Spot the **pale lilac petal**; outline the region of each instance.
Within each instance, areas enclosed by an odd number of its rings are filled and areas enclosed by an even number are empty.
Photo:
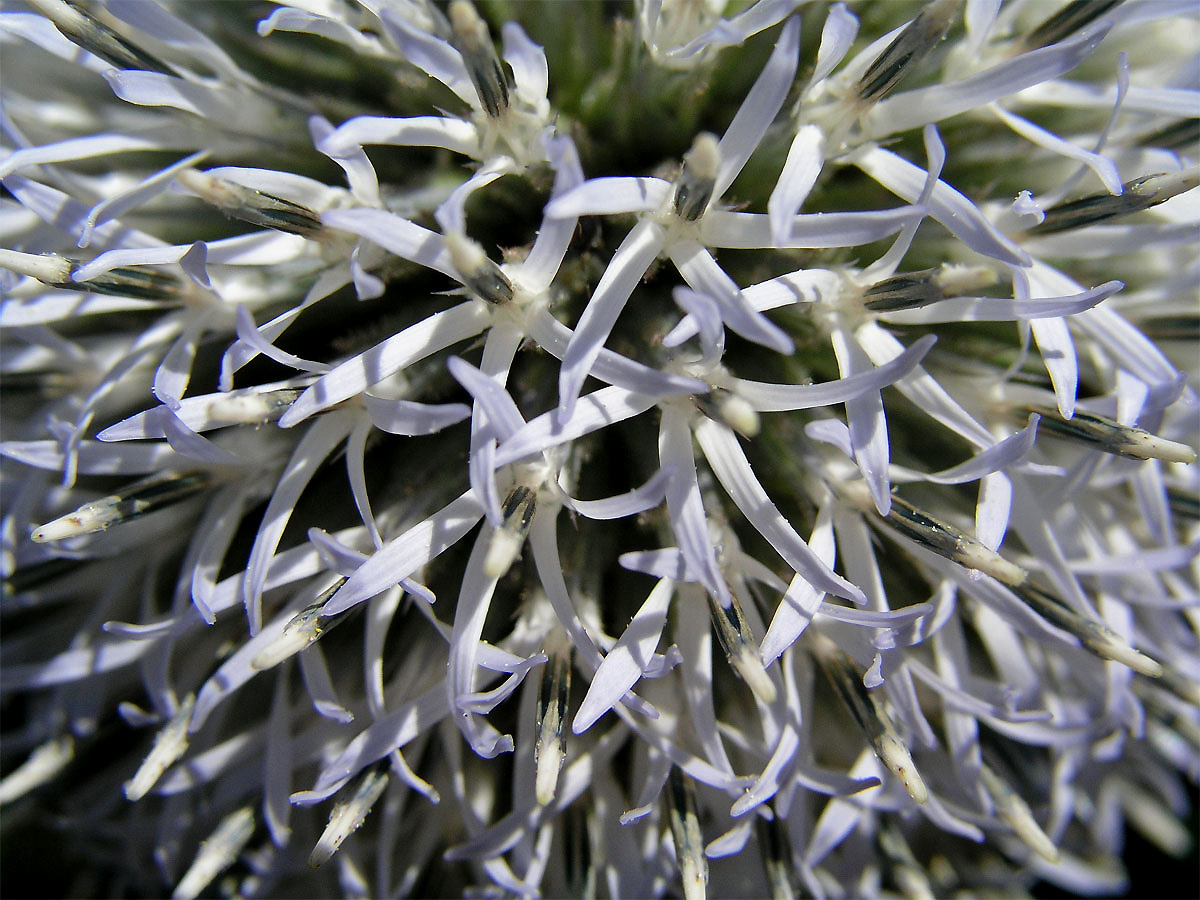
[[[512,69],[517,93],[520,98],[533,105],[546,100],[548,87],[548,65],[543,48],[532,41],[521,27],[516,22],[507,22],[502,26],[503,58]]]
[[[764,665],[769,665],[794,643],[807,627],[820,608],[826,592],[810,585],[801,575],[796,575],[779,603],[759,649],[759,653]],[[831,570],[836,560],[836,548],[831,514],[828,507],[819,510],[809,542],[810,549],[819,560]]]
[[[635,685],[650,662],[662,634],[674,588],[671,581],[664,579],[659,581],[628,625],[625,631],[597,669],[572,724],[573,733],[580,734],[586,731],[607,712]]]
[[[213,625],[216,619],[212,604],[218,576],[226,553],[233,540],[236,527],[241,520],[248,492],[242,485],[232,484],[220,489],[211,502],[204,521],[197,533],[205,535],[203,542],[198,550],[191,576],[190,590],[193,603],[206,624]]]
[[[1110,159],[1077,146],[1069,142],[1023,118],[1005,110],[997,104],[991,104],[988,109],[1012,130],[1036,145],[1064,157],[1076,160],[1091,169],[1109,193],[1115,195],[1121,194],[1124,190],[1121,176],[1116,164]]]
[[[280,427],[290,427],[318,412],[360,393],[405,367],[462,340],[474,336],[490,324],[491,314],[483,301],[471,300],[435,314],[386,339],[372,348],[340,364],[308,388],[279,420]]]
[[[113,445],[84,440],[76,446],[77,471],[81,474],[115,475],[148,474],[169,469],[190,466],[187,459],[165,444],[140,445],[128,444]],[[9,441],[0,443],[0,455],[40,469],[61,472],[66,460],[58,442],[54,440],[36,440],[32,441]]]
[[[708,392],[709,386],[701,380],[685,376],[666,373],[629,359],[607,349],[602,349],[592,366],[590,375],[631,392],[659,396],[687,395]],[[544,350],[559,360],[564,356],[573,332],[557,320],[546,309],[538,309],[526,322],[527,334]]]
[[[207,249],[201,241],[191,244],[165,247],[110,250],[81,265],[72,272],[72,281],[83,282],[93,279],[118,267],[146,265],[165,265],[182,262],[188,254],[197,252],[196,247],[205,248],[202,252],[207,253]]]
[[[989,431],[980,424],[950,396],[939,383],[919,367],[897,381],[895,387],[928,415],[968,441],[981,448],[989,447],[996,442]],[[876,365],[883,365],[899,356],[905,349],[901,342],[884,329],[871,323],[860,328],[856,334],[858,341]]]
[[[802,269],[751,286],[742,290],[743,296],[754,310],[765,311],[787,305],[808,302],[834,301],[840,295],[842,280],[835,272],[823,269]],[[671,332],[673,343],[678,344],[697,334],[697,325],[688,315]]]
[[[1028,255],[995,227],[968,198],[939,179],[929,199],[928,214],[969,247],[986,256],[1017,266],[1026,266],[1030,264]],[[924,188],[926,172],[882,147],[874,147],[854,157],[854,163],[871,177],[898,196],[910,202],[916,202]]]
[[[976,536],[983,545],[994,551],[999,548],[1007,531],[1011,509],[1013,488],[1011,479],[1002,471],[986,474],[981,480],[975,518]]]
[[[917,340],[901,354],[883,365],[875,366],[847,377],[824,383],[807,385],[791,385],[733,379],[729,389],[762,412],[795,410],[817,408],[845,402],[871,392],[877,392],[911,372],[921,361],[936,341],[936,335],[925,335]]]
[[[1112,25],[1104,23],[1088,29],[1069,39],[1040,49],[1025,53],[964,79],[954,80],[899,94],[880,103],[867,117],[867,129],[872,137],[879,138],[953,116],[1056,78],[1072,70],[1094,53]]]
[[[782,171],[768,201],[768,215],[772,237],[776,245],[783,246],[790,237],[792,222],[809,194],[822,169],[824,161],[824,133],[818,125],[806,124],[799,129],[792,143]]]
[[[574,217],[553,218],[547,213],[543,219],[533,246],[525,260],[513,268],[519,271],[518,279],[528,290],[539,291],[548,288],[559,268],[568,249],[577,225]],[[568,136],[546,138],[545,151],[556,174],[551,199],[563,196],[584,182],[584,176],[575,145]]]
[[[815,85],[827,77],[845,56],[853,43],[858,31],[858,20],[847,8],[844,2],[834,4],[827,15],[823,27],[814,70],[809,82]]]
[[[383,52],[378,39],[335,19],[310,13],[294,7],[281,7],[276,9],[266,18],[258,22],[256,30],[259,37],[266,37],[276,31],[293,32],[320,36],[355,49],[366,55],[377,56]]]
[[[3,179],[4,185],[22,205],[33,212],[44,221],[78,240],[86,226],[89,209],[86,205],[51,187],[29,180],[17,175],[11,175]],[[91,245],[102,248],[134,248],[163,247],[164,241],[114,221],[93,229]]]
[[[645,780],[637,799],[637,805],[621,814],[620,823],[624,826],[637,821],[653,811],[661,796],[672,765],[671,759],[667,755],[650,748]]]
[[[699,578],[689,569],[682,553],[678,548],[666,548],[658,550],[622,553],[618,558],[619,565],[628,570],[645,574],[658,578],[668,578],[677,582],[699,582]]]
[[[281,635],[285,626],[304,605],[304,599],[298,595],[259,631],[229,656],[206,681],[197,694],[196,702],[188,731],[194,735],[200,730],[216,707],[260,672],[250,664],[256,655]]]
[[[347,414],[331,414],[318,420],[305,433],[293,452],[276,486],[258,529],[247,565],[243,588],[243,596],[251,635],[257,635],[261,627],[261,601],[271,560],[299,498],[318,468],[350,431],[352,420]]]
[[[468,479],[471,487],[484,510],[486,521],[494,528],[499,528],[503,520],[501,504],[495,477],[496,466],[495,461],[497,443],[494,437],[489,437],[473,445],[468,460]]]
[[[718,363],[724,352],[724,327],[718,303],[706,294],[681,286],[673,289],[672,294],[674,300],[687,314],[676,327],[663,338],[663,346],[670,348],[680,345],[698,330],[701,338],[705,362]]]
[[[439,147],[471,157],[477,157],[480,153],[478,132],[471,123],[457,118],[437,116],[425,116],[398,118],[360,116],[351,119],[339,126],[327,137],[317,143],[317,150],[335,159],[346,157],[365,146],[378,145]]]
[[[360,208],[327,210],[322,216],[323,223],[333,228],[360,235],[396,255],[440,272],[458,281],[458,274],[451,261],[442,235],[419,226],[401,217],[383,210]]]
[[[734,502],[755,528],[793,569],[815,587],[860,604],[865,603],[865,597],[860,589],[839,576],[804,542],[771,501],[754,474],[733,432],[724,426],[707,419],[696,425],[696,437],[714,473]]]
[[[289,825],[291,805],[288,800],[291,790],[292,756],[288,691],[289,678],[285,669],[276,678],[275,689],[267,722],[267,747],[263,759],[264,795],[263,799],[264,817],[273,842],[278,846],[286,845],[291,833]]]
[[[175,413],[188,428],[198,433],[235,424],[242,424],[242,419],[222,418],[223,409],[242,405],[257,406],[256,400],[260,395],[292,386],[290,381],[279,381],[236,391],[199,395],[182,399]],[[147,438],[164,438],[156,407],[133,415],[97,433],[97,439],[101,441],[122,441]]]
[[[157,139],[117,134],[103,134],[70,139],[45,145],[20,149],[9,154],[0,164],[0,178],[4,178],[16,171],[31,166],[92,158],[116,153],[158,151],[172,148],[166,147]]]
[[[733,182],[775,118],[792,85],[798,61],[797,56],[800,37],[800,19],[792,18],[784,27],[772,53],[758,78],[738,110],[718,145],[720,163],[713,191],[714,198],[720,198]]]
[[[745,39],[778,23],[798,6],[802,0],[756,0],[729,20],[721,19],[710,29],[694,38],[684,45],[671,50],[666,54],[669,59],[689,59],[706,50],[742,44]]]
[[[470,416],[470,407],[463,403],[430,404],[411,401],[384,399],[364,394],[364,402],[372,423],[377,427],[392,434],[411,436],[432,434],[463,420]]]
[[[156,417],[169,445],[182,456],[214,465],[242,467],[246,465],[245,460],[200,436],[181,421],[169,407],[158,407]]]
[[[399,13],[383,6],[377,12],[390,38],[399,49],[404,58],[444,84],[473,109],[479,109],[478,97],[458,51],[447,42],[412,25]]]
[[[41,296],[30,298],[7,297],[0,307],[0,326],[11,328],[48,324],[92,315],[131,310],[159,310],[162,306],[159,302],[69,291],[49,291]]]
[[[561,444],[566,443],[605,426],[639,415],[655,405],[655,398],[630,392],[618,387],[608,387],[580,398],[572,415],[564,417],[554,410],[535,417],[500,445],[496,460],[497,466],[503,466]]]
[[[277,348],[261,335],[245,306],[239,305],[235,311],[237,337],[246,345],[257,353],[283,365],[303,372],[318,373],[326,373],[331,370],[327,364],[302,359]]]
[[[410,576],[464,536],[482,517],[483,511],[472,491],[468,491],[436,513],[387,543],[373,554],[326,603],[322,615],[329,616],[337,614],[380,593],[401,580]]]
[[[1002,0],[967,0],[964,16],[964,23],[968,37],[968,46],[973,54],[977,54],[983,46],[994,23]]]
[[[366,154],[359,148],[351,148],[336,154],[326,153],[345,173],[352,195],[359,204],[370,207],[382,207],[377,175]],[[328,140],[335,130],[333,125],[321,115],[313,115],[308,120],[309,132],[314,145],[320,150],[324,141]]]
[[[350,260],[350,271],[357,295],[359,300],[369,300],[382,296],[386,289],[386,283],[383,279],[372,274],[364,268],[361,261],[364,247],[363,243],[359,242],[351,253]]]
[[[924,477],[929,481],[940,484],[959,484],[977,480],[987,475],[1016,464],[1023,460],[1033,447],[1041,417],[1035,413],[1030,415],[1026,428],[982,451],[963,463]]]
[[[588,180],[552,200],[546,207],[546,215],[550,218],[573,218],[585,215],[599,215],[642,212],[654,212],[663,207],[672,192],[672,184],[661,179],[650,177],[605,177]]]
[[[927,171],[924,185],[915,205],[928,210],[932,195],[937,186],[946,158],[945,147],[935,126],[929,123],[923,130],[923,141],[927,163]],[[906,224],[886,253],[864,271],[863,276],[872,276],[880,279],[892,275],[903,258],[907,255],[917,231],[921,224],[921,220],[916,220]]]
[[[479,641],[498,578],[485,574],[484,560],[488,553],[491,535],[486,528],[477,538],[466,566],[455,610],[447,668],[446,693],[449,703],[458,713],[454,718],[457,726],[476,753],[485,759],[513,750],[512,737],[500,733],[484,720],[464,707],[464,700],[474,693]]]
[[[802,214],[792,218],[788,239],[777,246],[768,215],[712,210],[704,215],[700,223],[701,240],[707,248],[760,249],[778,247],[789,249],[817,249],[857,246],[874,242],[896,233],[906,224],[925,215],[923,210],[913,207],[902,207],[898,209],[858,212]],[[914,198],[920,194],[918,190],[913,192]]]
[[[733,804],[729,813],[735,817],[744,815],[771,799],[782,788],[781,780],[793,759],[800,744],[800,737],[791,723],[785,726],[768,762],[749,790]]]
[[[640,486],[626,493],[598,500],[586,501],[571,498],[569,505],[575,512],[594,520],[609,520],[635,515],[658,506],[665,499],[668,482],[673,473],[672,469],[659,469],[650,479]]]
[[[466,234],[466,222],[465,205],[471,195],[504,175],[520,171],[520,166],[509,156],[494,156],[455,189],[450,195],[434,212],[435,219],[445,234],[455,233]]]
[[[694,241],[683,240],[674,242],[668,249],[668,254],[685,280],[695,291],[705,294],[716,301],[726,325],[746,339],[787,355],[794,351],[794,344],[785,332],[752,307],[746,300],[736,285],[720,267],[707,249]]]
[[[612,328],[633,291],[665,243],[666,235],[663,227],[647,219],[637,224],[618,248],[589,300],[565,352],[559,376],[559,406],[564,417],[570,417],[583,385]]]
[[[207,151],[203,150],[193,154],[141,181],[136,185],[102,201],[91,209],[77,243],[82,248],[89,245],[92,232],[97,225],[102,225],[143,204],[164,191],[171,183],[178,173],[197,164],[209,155]],[[0,175],[4,167],[0,164]]]
[[[603,657],[574,607],[566,586],[557,544],[557,516],[535,516],[528,539],[532,551],[539,578],[558,620],[583,664],[593,673],[600,665]],[[658,714],[654,707],[633,693],[628,691],[621,701],[630,709],[650,719],[658,718]]]
[[[1125,287],[1121,281],[1109,281],[1093,289],[1068,296],[1031,299],[981,298],[957,298],[945,300],[921,309],[903,310],[882,315],[881,319],[898,324],[932,324],[974,321],[1016,321],[1071,316],[1092,308]]]
[[[1065,321],[1060,317],[1030,320],[1030,326],[1053,385],[1058,408],[1064,418],[1071,418],[1074,412],[1078,387],[1078,367],[1074,344]]]
[[[886,515],[891,508],[890,487],[888,472],[890,449],[882,399],[877,390],[848,399],[845,404],[855,461],[862,473],[880,515]],[[870,371],[874,366],[854,336],[836,328],[831,336],[840,371],[846,377]]]
[[[1091,575],[1108,574],[1118,574],[1139,571],[1153,572],[1178,568],[1187,565],[1200,554],[1200,540],[1192,543],[1154,549],[1141,550],[1134,554],[1106,556],[1086,560],[1068,561],[1068,566],[1074,573]]]
[[[666,498],[672,533],[689,566],[709,593],[726,608],[732,600],[717,561],[699,488],[697,471],[692,446],[692,426],[684,409],[673,405],[662,410],[659,435],[659,449],[660,463],[663,468],[672,467],[674,471],[667,488]]]
[[[475,367],[458,357],[450,357],[446,363],[450,373],[472,396],[486,414],[488,425],[499,439],[505,441],[521,430],[526,423],[512,398],[501,384]]]
[[[451,712],[445,701],[445,686],[439,683],[412,700],[407,701],[387,716],[373,723],[357,735],[336,758],[324,766],[311,790],[299,792],[292,796],[292,802],[302,806],[314,805],[333,795],[357,773],[397,749],[403,747],[435,725]]]

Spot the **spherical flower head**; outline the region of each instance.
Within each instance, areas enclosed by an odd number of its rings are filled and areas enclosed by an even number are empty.
[[[0,217],[0,691],[0,804],[23,828],[5,831],[3,887],[9,892],[158,896],[975,896],[997,888],[1113,896],[1167,869],[1123,854],[1128,829],[1176,859],[1195,853],[1185,788],[1200,772],[1200,543],[1195,286],[1199,277],[1193,16],[1172,2],[927,3],[665,0],[525,4],[277,1],[260,22],[255,4],[31,2],[0,11],[4,66]]]

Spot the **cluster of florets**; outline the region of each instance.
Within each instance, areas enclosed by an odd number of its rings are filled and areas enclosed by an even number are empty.
[[[3,804],[57,835],[86,880],[62,890],[178,896],[612,895],[926,896],[1024,889],[1038,878],[1093,895],[1121,891],[1126,821],[1171,855],[1188,853],[1181,778],[1200,775],[1200,624],[1196,366],[1200,144],[1195,10],[1169,0],[1064,3],[639,0],[631,4],[280,0],[256,23],[257,5],[143,0],[0,2],[5,105],[0,119],[2,388]]]

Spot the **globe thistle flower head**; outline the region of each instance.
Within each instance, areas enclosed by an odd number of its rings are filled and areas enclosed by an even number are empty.
[[[1192,853],[1187,784],[1200,778],[1200,668],[1196,286],[1197,167],[1194,10],[1176,2],[920,3],[671,0],[519,4],[463,0],[277,0],[268,6],[139,0],[0,4],[4,112],[0,119],[0,496],[3,813],[6,888],[117,896],[925,896],[1022,894],[1040,880],[1080,895],[1113,896],[1141,873],[1122,853],[1127,828],[1175,858]],[[50,835],[71,865],[48,873],[24,847]]]

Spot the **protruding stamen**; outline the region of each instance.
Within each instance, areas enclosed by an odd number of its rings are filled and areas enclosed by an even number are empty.
[[[513,297],[512,284],[497,264],[488,257],[482,246],[467,236],[457,232],[450,232],[445,239],[451,261],[460,274],[462,283],[481,298],[495,305],[509,304]]]
[[[1166,688],[1188,703],[1200,707],[1200,683],[1188,678],[1173,667],[1167,667],[1162,670],[1161,681],[1162,686]]]
[[[301,388],[283,388],[269,391],[250,389],[212,395],[206,406],[206,416],[212,428],[233,425],[261,424],[275,420],[285,412],[301,393]]]
[[[253,834],[255,827],[254,808],[247,806],[234,811],[223,819],[209,838],[201,843],[195,859],[173,892],[171,900],[191,900],[199,895],[219,874],[233,864]]]
[[[307,238],[318,238],[324,231],[325,227],[317,213],[302,205],[271,194],[242,186],[226,179],[188,168],[175,177],[179,183],[228,216],[259,226],[273,229]]]
[[[908,843],[897,826],[889,821],[881,827],[878,836],[879,845],[892,864],[892,877],[901,893],[908,900],[933,900],[935,895],[926,872],[916,859]]]
[[[203,472],[170,472],[148,478],[130,485],[117,494],[107,496],[81,506],[75,511],[36,528],[31,535],[32,541],[40,543],[62,540],[105,530],[111,526],[135,519],[197,494],[206,488],[210,482],[210,476]]]
[[[967,568],[983,572],[1006,584],[1015,586],[1023,583],[1029,577],[1026,571],[952,525],[938,519],[893,494],[891,509],[886,517],[871,516],[869,521],[882,523],[892,530],[941,556]]]
[[[697,811],[694,786],[691,778],[673,766],[668,779],[669,803],[669,817],[685,900],[705,900],[708,877],[708,869]]]
[[[483,107],[490,117],[499,118],[509,107],[509,86],[504,70],[496,53],[486,23],[468,0],[454,0],[449,4],[448,13],[453,32],[453,44],[460,54]]]
[[[867,289],[863,294],[865,308],[877,312],[885,312],[924,307],[949,297],[959,296],[988,287],[996,283],[997,277],[993,269],[980,266],[944,265],[940,267],[896,275],[878,282]]]
[[[985,763],[980,770],[982,784],[995,805],[997,814],[1029,848],[1053,865],[1060,861],[1061,855],[1058,848],[1038,824],[1026,802],[1002,779]]]
[[[1168,856],[1178,859],[1186,857],[1192,845],[1192,837],[1187,828],[1162,800],[1130,781],[1122,778],[1118,781],[1120,795],[1126,818],[1136,831]]]
[[[128,800],[137,801],[146,795],[168,768],[183,756],[189,746],[188,729],[195,702],[195,694],[189,694],[180,705],[175,714],[156,736],[151,750],[131,780],[126,783],[124,791]]]
[[[1136,179],[1125,184],[1123,192],[1118,195],[1099,193],[1059,204],[1047,210],[1041,223],[1030,229],[1030,234],[1038,236],[1098,224],[1148,209],[1200,184],[1200,168],[1193,167],[1179,172],[1155,174]]]
[[[1124,425],[1105,417],[1077,410],[1071,419],[1064,419],[1057,410],[1046,407],[1030,407],[1029,411],[1042,415],[1041,430],[1059,437],[1088,444],[1106,453],[1140,460],[1159,459],[1167,462],[1192,463],[1196,458],[1196,452],[1186,445],[1159,437],[1140,428]]]
[[[705,212],[712,198],[720,163],[719,141],[712,133],[702,132],[694,140],[692,147],[685,155],[683,169],[676,182],[673,206],[674,213],[685,221],[695,221]]]
[[[389,779],[386,762],[374,767],[365,774],[349,800],[337,804],[332,811],[326,827],[309,858],[308,863],[311,868],[318,868],[330,859],[338,850],[347,837],[359,828],[388,785]]]
[[[570,658],[568,649],[564,652],[555,652],[543,670],[539,686],[537,706],[537,737],[534,749],[536,775],[535,780],[535,794],[538,804],[546,807],[553,801],[560,772],[566,757],[565,737],[563,726],[568,709],[570,678]]]
[[[863,685],[852,660],[831,641],[814,634],[817,658],[828,679],[863,731],[880,761],[895,775],[912,799],[920,805],[928,801],[928,791],[913,761],[909,750],[893,725],[885,707],[884,699],[878,691],[868,691]]]
[[[170,66],[138,47],[74,3],[61,0],[30,0],[30,4],[50,20],[57,30],[74,43],[120,69],[151,71],[178,77],[178,73]]]
[[[1018,596],[1038,614],[1052,624],[1077,637],[1083,646],[1102,658],[1123,664],[1141,674],[1154,678],[1161,678],[1164,673],[1163,667],[1156,661],[1130,646],[1105,625],[1082,616],[1032,584],[1027,582],[1014,588]]]
[[[313,603],[299,612],[287,623],[279,636],[253,658],[251,668],[258,670],[265,670],[275,666],[316,642],[322,636],[347,619],[356,607],[333,616],[322,618],[319,611],[345,582],[346,578],[339,578],[334,584],[323,592]]]
[[[531,526],[536,507],[536,492],[527,486],[519,485],[512,489],[505,501],[502,511],[502,525],[493,532],[484,563],[485,574],[491,578],[500,578],[509,570],[519,553]]]
[[[759,414],[749,402],[735,394],[727,391],[720,391],[715,399],[722,421],[727,425],[745,437],[752,438],[759,433],[761,426],[761,420]]]
[[[57,254],[40,255],[0,249],[0,267],[31,277],[45,284],[59,289],[156,301],[179,301],[184,290],[184,283],[175,276],[151,267],[118,267],[85,281],[75,281],[72,276],[78,269],[79,263]]]
[[[1155,131],[1145,135],[1136,141],[1138,146],[1153,147],[1176,151],[1191,150],[1200,144],[1200,119],[1194,118],[1183,118]]]
[[[572,804],[565,812],[563,819],[563,842],[565,849],[567,895],[573,897],[590,898],[598,896],[599,873],[593,857],[588,821],[589,811],[580,804]]]
[[[773,682],[763,666],[753,635],[745,618],[744,612],[736,595],[732,595],[729,607],[722,607],[718,601],[709,596],[711,617],[720,642],[733,669],[746,683],[757,698],[765,704],[772,704],[776,697],[776,690]]]
[[[1033,50],[1059,42],[1083,28],[1120,3],[1123,0],[1072,0],[1061,9],[1034,29],[1023,42],[1026,49]]]
[[[958,0],[931,0],[917,16],[875,60],[868,68],[856,86],[856,93],[861,102],[869,104],[877,102],[890,93],[906,74],[924,60],[945,35],[957,14],[959,4]]]
[[[38,787],[54,779],[74,757],[74,738],[68,734],[53,739],[37,747],[24,762],[0,781],[0,806],[10,803],[24,796]]]
[[[796,895],[792,874],[795,868],[791,858],[792,854],[779,816],[769,819],[760,816],[756,818],[756,827],[760,851],[762,855],[772,900],[792,900]]]

